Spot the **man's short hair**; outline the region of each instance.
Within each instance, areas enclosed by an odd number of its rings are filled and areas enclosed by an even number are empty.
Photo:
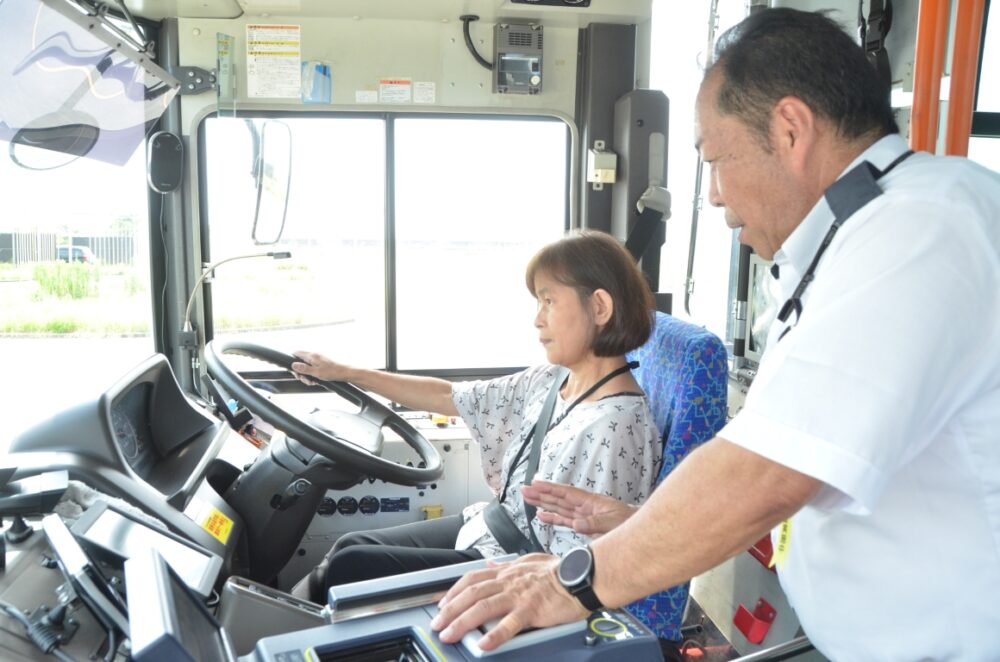
[[[584,304],[597,288],[607,291],[613,301],[613,313],[607,324],[593,339],[591,349],[597,357],[620,356],[644,344],[651,333],[654,302],[649,286],[631,255],[618,240],[606,233],[592,230],[571,232],[565,237],[540,249],[531,259],[526,269],[525,279],[528,290],[535,297],[535,276],[542,272],[560,283],[574,288]]]
[[[867,59],[861,47],[835,22],[821,12],[813,13],[784,8],[760,10],[723,34],[717,43],[714,62],[708,73],[717,70],[723,74],[716,107],[723,114],[735,115],[754,132],[764,145],[770,147],[771,112],[778,101],[787,95],[799,98],[815,113],[834,124],[841,138],[852,140],[868,134],[875,138],[899,132],[889,100],[889,92],[880,81],[876,69]]]

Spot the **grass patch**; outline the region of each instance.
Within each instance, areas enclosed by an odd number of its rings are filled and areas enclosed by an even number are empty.
[[[43,294],[61,299],[78,299],[97,297],[100,280],[100,269],[90,265],[74,263],[53,262],[36,264],[33,270],[33,277]]]
[[[151,304],[146,285],[132,268],[59,263],[43,263],[28,269],[27,273],[37,278],[0,283],[0,333],[11,334],[118,336],[149,334],[151,329]]]
[[[145,269],[119,265],[95,265],[45,263],[20,268],[23,278],[12,278],[0,284],[0,334],[110,336],[151,334],[152,328],[152,303]],[[360,292],[348,286],[331,298],[331,283],[350,282],[347,273],[330,277],[325,271],[318,274],[292,263],[287,269],[261,271],[257,268],[230,269],[213,282],[214,326],[218,332],[311,326],[356,318],[356,302],[347,297],[360,296]],[[15,273],[7,268],[2,274]]]

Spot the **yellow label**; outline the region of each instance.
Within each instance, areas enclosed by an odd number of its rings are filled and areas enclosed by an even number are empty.
[[[773,567],[776,565],[781,570],[787,558],[790,544],[791,524],[791,519],[786,519],[781,524],[777,541],[772,554],[772,558],[769,567]]]
[[[200,522],[200,526],[223,544],[226,544],[231,533],[234,521],[221,512],[215,509],[211,509],[206,517]]]
[[[441,518],[443,515],[443,505],[427,505],[420,508],[423,514],[425,520]]]

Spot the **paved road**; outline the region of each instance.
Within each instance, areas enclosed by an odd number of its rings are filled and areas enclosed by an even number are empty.
[[[154,353],[152,337],[74,338],[0,338],[0,453],[5,453],[11,441],[23,430],[68,407],[97,397],[135,366]],[[307,348],[324,351],[336,335],[337,325],[289,331],[276,331],[242,336],[246,341],[261,343],[286,352]],[[250,367],[260,369],[264,364],[252,363]],[[237,361],[232,364],[239,369]]]

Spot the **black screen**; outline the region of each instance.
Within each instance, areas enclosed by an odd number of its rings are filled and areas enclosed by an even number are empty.
[[[203,661],[226,661],[226,650],[219,625],[206,609],[199,604],[197,597],[190,592],[174,572],[170,572],[170,589],[172,596],[172,603],[175,607],[177,628],[176,636],[183,648],[194,660]]]

